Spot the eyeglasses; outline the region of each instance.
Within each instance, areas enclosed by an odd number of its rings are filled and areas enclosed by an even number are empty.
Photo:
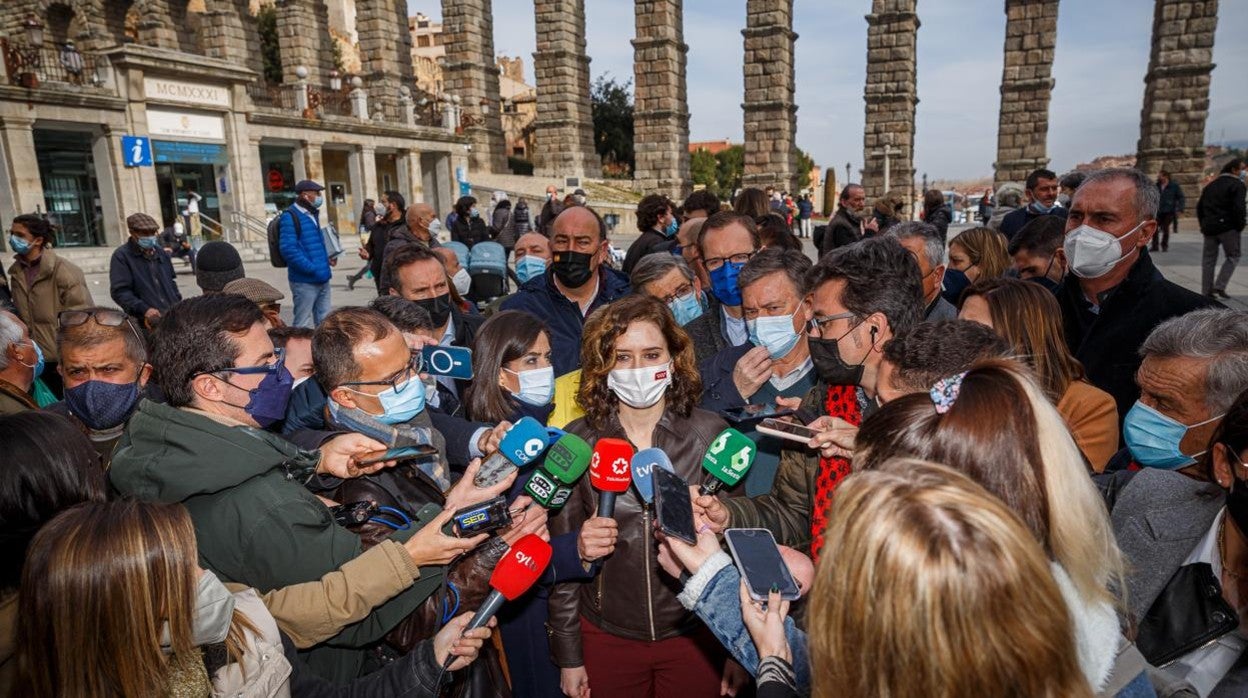
[[[197,375],[221,373],[231,373],[243,375],[269,374],[278,372],[284,363],[284,349],[276,349],[274,353],[274,358],[271,363],[257,366],[229,367],[212,371],[204,371]]]
[[[683,297],[693,293],[694,291],[692,284],[687,282],[679,287],[672,293],[660,298],[661,301],[666,304],[670,304],[680,297]]]
[[[407,365],[388,378],[376,381],[360,381],[343,383],[338,386],[350,389],[354,387],[375,386],[383,386],[391,388],[397,392],[401,386],[414,379],[419,379],[418,375],[423,369],[423,357],[420,351],[412,351]],[[361,392],[356,389],[351,392]]]
[[[64,329],[83,325],[89,320],[94,319],[97,324],[108,327],[119,327],[123,324],[129,328],[144,350],[144,358],[146,362],[147,343],[139,332],[135,324],[124,312],[110,309],[101,309],[97,310],[70,310],[62,311],[58,316],[59,326]]]
[[[731,262],[735,264],[745,264],[756,252],[752,252],[740,253],[727,257],[721,257],[707,258],[703,259],[703,264],[708,271],[713,271],[718,269],[723,266],[726,262]]]
[[[838,320],[845,319],[852,319],[857,317],[855,313],[851,312],[846,312],[837,314],[812,318],[808,323],[808,332],[822,337],[824,326]]]

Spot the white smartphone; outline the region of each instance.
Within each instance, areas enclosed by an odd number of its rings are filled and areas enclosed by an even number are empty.
[[[755,426],[756,431],[764,434],[805,444],[812,438],[821,432],[803,425],[788,421],[775,419],[764,419]]]
[[[766,601],[772,586],[776,587],[782,599],[795,600],[800,596],[799,587],[781,555],[771,530],[758,528],[726,529],[724,535],[735,563],[746,584],[750,597],[757,601]]]

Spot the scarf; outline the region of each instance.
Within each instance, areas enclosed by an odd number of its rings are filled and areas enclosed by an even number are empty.
[[[850,461],[842,457],[820,457],[814,504],[811,514],[811,560],[817,562],[819,553],[824,541],[823,537],[826,526],[829,506],[833,491],[851,472]],[[860,426],[862,419],[862,412],[858,403],[857,386],[845,385],[829,386],[825,406],[827,415],[840,418],[855,426]]]
[[[328,403],[330,413],[334,422],[349,431],[362,434],[386,444],[389,449],[406,446],[435,445],[431,428],[406,424],[390,425],[381,422],[362,410],[342,407],[331,399]],[[432,460],[421,459],[415,462],[416,467],[438,485],[443,492],[447,491],[451,484],[445,463],[440,457]]]

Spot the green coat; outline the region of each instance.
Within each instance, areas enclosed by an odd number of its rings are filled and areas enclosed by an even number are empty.
[[[196,531],[200,565],[216,573],[225,582],[243,583],[264,592],[298,583],[314,581],[362,553],[360,537],[335,523],[327,507],[302,485],[314,474],[320,453],[302,450],[277,436],[257,429],[227,426],[199,414],[144,400],[131,418],[113,456],[109,479],[119,493],[145,501],[183,504],[189,511]],[[444,567],[423,568],[414,586],[373,610],[371,614],[320,645],[300,653],[313,672],[341,683],[360,675],[369,648],[432,594],[443,583]],[[417,527],[390,536],[401,543],[417,531]],[[438,513],[427,507],[418,518],[426,521]]]

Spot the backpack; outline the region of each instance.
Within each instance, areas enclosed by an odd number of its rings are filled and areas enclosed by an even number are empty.
[[[286,268],[287,264],[280,250],[280,220],[283,215],[290,214],[294,223],[296,238],[300,235],[300,222],[297,214],[288,208],[270,221],[267,226],[266,234],[271,265],[276,268]]]

